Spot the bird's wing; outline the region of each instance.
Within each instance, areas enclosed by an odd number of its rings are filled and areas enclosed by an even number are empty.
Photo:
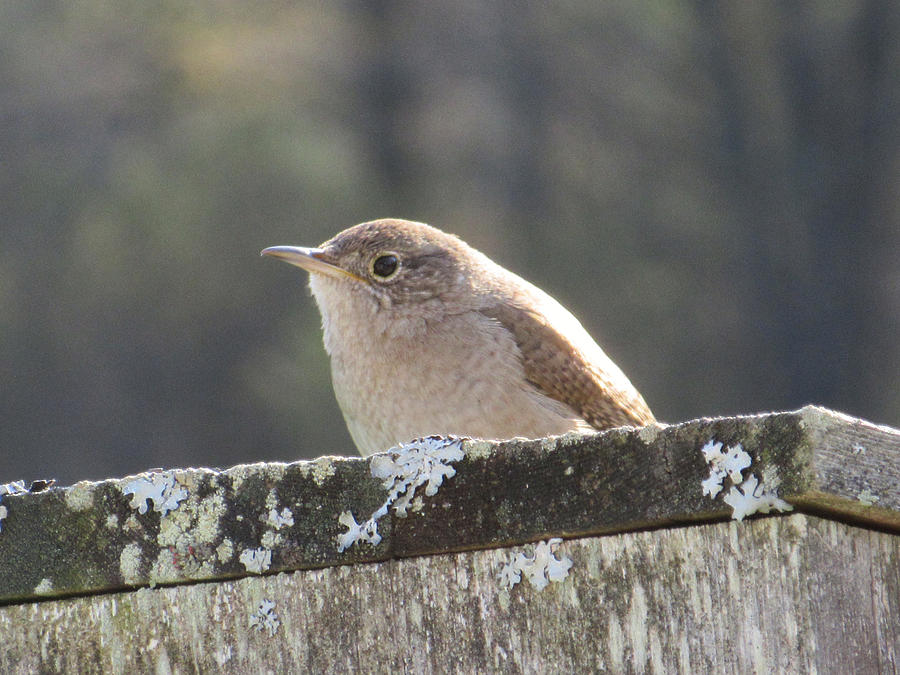
[[[641,426],[654,422],[655,418],[642,397],[612,362],[600,352],[604,362],[589,361],[588,357],[561,334],[542,313],[530,309],[522,303],[506,302],[480,309],[481,313],[496,320],[512,334],[521,352],[526,378],[544,394],[567,405],[592,426],[599,429],[625,425]]]

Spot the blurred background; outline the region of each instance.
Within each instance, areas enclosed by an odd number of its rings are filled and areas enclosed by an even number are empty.
[[[714,3],[682,0],[591,2],[306,2],[34,1],[0,3],[0,481],[56,477],[62,484],[172,466],[229,466],[236,463],[355,453],[333,397],[317,314],[302,271],[258,256],[262,247],[281,244],[315,245],[356,222],[389,216],[425,221],[454,233],[555,296],[577,316],[638,387],[661,420],[788,409],[814,403],[900,427],[900,4],[886,1]]]

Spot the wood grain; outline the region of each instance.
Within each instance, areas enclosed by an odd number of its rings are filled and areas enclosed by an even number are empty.
[[[559,551],[574,560],[568,579],[539,591],[524,583],[509,590],[501,590],[497,577],[500,566],[522,547],[447,554],[224,581],[0,607],[0,671],[7,673],[56,672],[244,672],[573,673],[822,672],[897,673],[900,651],[900,537],[802,514],[783,517],[581,538],[565,542]],[[272,599],[281,624],[273,637],[250,629],[249,618],[263,599]]]

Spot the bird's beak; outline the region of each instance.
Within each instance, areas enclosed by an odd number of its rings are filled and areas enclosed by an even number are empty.
[[[302,268],[311,273],[317,273],[339,278],[351,278],[359,280],[358,276],[328,261],[324,249],[292,246],[274,246],[262,250],[261,255],[273,257]]]

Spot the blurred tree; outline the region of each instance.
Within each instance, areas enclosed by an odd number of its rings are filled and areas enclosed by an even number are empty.
[[[799,4],[723,2],[407,3],[394,0],[316,4],[50,2],[0,4],[0,480],[56,476],[64,482],[135,472],[151,466],[210,465],[353,452],[330,388],[318,317],[298,271],[257,259],[258,250],[272,244],[315,244],[354,222],[391,215],[424,220],[450,230],[562,299],[621,364],[662,419],[795,407],[813,401],[894,425],[900,424],[900,251],[898,82],[900,5],[878,0]]]

